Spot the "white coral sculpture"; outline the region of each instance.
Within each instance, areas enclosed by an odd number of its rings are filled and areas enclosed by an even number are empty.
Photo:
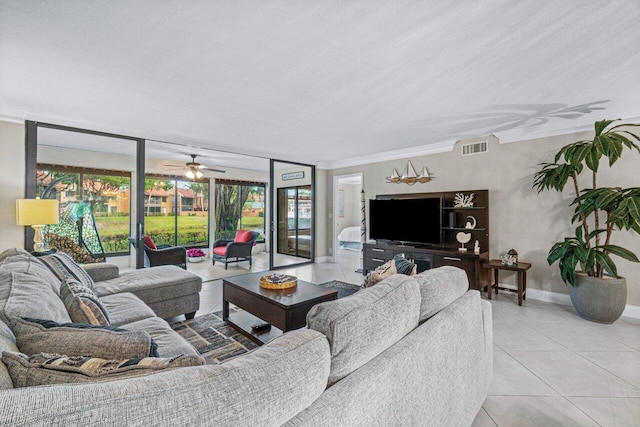
[[[456,194],[454,198],[454,207],[458,208],[463,207],[473,207],[474,203],[473,200],[474,197],[474,193],[472,193],[468,196],[463,195],[465,194],[460,193],[456,193]]]

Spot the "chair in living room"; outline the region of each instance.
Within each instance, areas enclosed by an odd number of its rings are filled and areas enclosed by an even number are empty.
[[[237,230],[234,240],[226,239],[219,239],[214,242],[212,258],[214,266],[216,261],[224,262],[226,270],[229,263],[245,261],[248,261],[250,266],[252,265],[252,248],[260,234],[260,233],[251,231]]]
[[[151,267],[163,265],[176,265],[186,270],[187,256],[185,248],[180,246],[173,246],[166,244],[156,245],[150,236],[144,235],[145,267]],[[128,238],[129,242],[137,249],[138,249],[136,238]]]

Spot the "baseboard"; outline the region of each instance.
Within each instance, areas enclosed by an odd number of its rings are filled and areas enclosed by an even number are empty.
[[[570,295],[566,294],[530,288],[528,288],[526,294],[527,298],[534,299],[547,302],[551,302],[556,304],[572,306]],[[640,319],[640,306],[627,304],[622,315],[623,316]]]
[[[527,288],[526,293],[526,297],[529,298],[552,303],[563,305],[572,306],[571,300],[569,294],[540,290],[539,289]]]
[[[622,316],[624,316],[633,318],[640,319],[640,306],[631,305],[627,304],[625,309],[623,312]]]
[[[315,259],[315,263],[332,263],[334,262],[334,258],[331,256],[324,256],[320,257],[316,257]]]

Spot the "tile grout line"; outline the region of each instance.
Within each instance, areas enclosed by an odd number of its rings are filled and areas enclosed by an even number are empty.
[[[535,378],[537,378],[551,389],[557,393],[557,396],[563,396],[560,392],[560,391],[555,389],[551,384],[549,384],[529,368],[526,366],[512,354],[505,350],[505,353],[515,361],[526,370],[530,372]]]
[[[576,352],[577,355],[586,361],[602,369],[610,374],[626,383],[635,389],[639,390],[640,392],[640,387],[638,387],[634,384],[630,383],[624,378],[621,377],[603,366],[601,366],[596,362],[590,360],[584,356]],[[598,396],[571,396],[574,397],[600,397]],[[613,352],[606,352],[609,353],[615,353]],[[633,397],[631,396],[625,396],[628,397]],[[640,351],[639,353],[638,351],[639,355],[640,357]]]

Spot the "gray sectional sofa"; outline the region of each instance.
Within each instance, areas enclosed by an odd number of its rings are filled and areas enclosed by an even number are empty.
[[[144,426],[153,425],[279,426],[309,426],[470,425],[485,399],[492,374],[492,333],[491,306],[475,291],[469,291],[466,273],[454,267],[442,267],[414,276],[396,275],[346,298],[317,305],[308,314],[306,328],[290,332],[247,354],[215,366],[197,366],[176,368],[139,377],[87,384],[62,384],[17,388],[0,380],[0,424],[21,426],[68,425]],[[139,305],[147,295],[133,283],[135,295],[124,293],[103,294],[115,319],[125,327],[149,331],[157,342],[160,355],[174,355],[194,351],[175,338],[154,312]],[[0,323],[0,350],[18,351],[13,334],[7,325]],[[0,260],[0,310],[7,304],[4,281],[7,272],[19,267]],[[0,376],[11,378],[0,362]],[[125,291],[115,281],[111,290]],[[131,309],[136,302],[139,312]]]

